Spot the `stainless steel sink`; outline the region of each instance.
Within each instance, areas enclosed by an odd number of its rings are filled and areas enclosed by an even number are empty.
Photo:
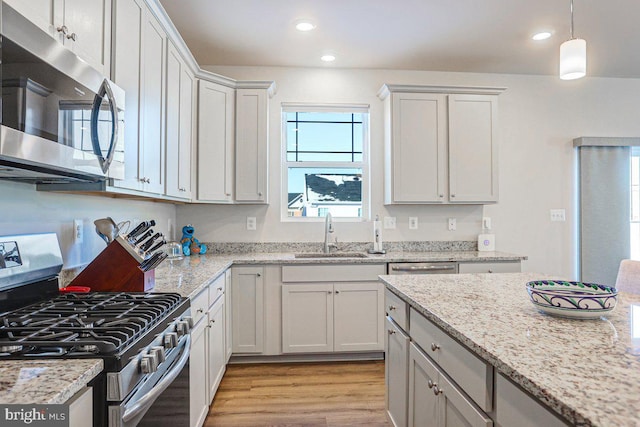
[[[298,253],[293,256],[296,258],[365,258],[368,256],[366,253],[358,252],[338,252],[334,253]]]

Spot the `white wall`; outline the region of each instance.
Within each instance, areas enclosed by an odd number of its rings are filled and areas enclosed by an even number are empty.
[[[384,231],[384,240],[473,240],[481,230],[482,215],[491,217],[497,241],[496,249],[530,256],[523,269],[575,278],[575,155],[571,139],[582,136],[640,136],[640,79],[615,79],[587,78],[576,81],[560,81],[558,77],[379,70],[346,70],[323,68],[204,67],[214,72],[240,80],[275,80],[279,89],[270,102],[270,206],[224,206],[188,205],[177,207],[178,224],[193,223],[200,241],[320,241],[323,237],[323,225],[281,222],[280,203],[281,187],[280,154],[281,127],[280,104],[285,102],[334,103],[370,103],[371,169],[371,204],[373,215],[397,217],[398,229]],[[498,204],[485,206],[383,206],[383,104],[375,95],[383,83],[408,84],[502,86],[509,88],[499,98],[499,130],[501,138],[499,168],[500,195]],[[341,241],[362,241],[371,239],[371,223],[336,223],[336,234]],[[549,209],[567,209],[567,222],[549,222]],[[246,231],[246,216],[257,216],[257,231]],[[419,216],[419,230],[408,230],[408,216]],[[447,231],[448,217],[457,217],[458,231]]]
[[[89,262],[105,248],[106,244],[95,232],[94,220],[110,216],[117,222],[135,219],[142,220],[155,219],[157,223],[156,231],[168,232],[168,221],[172,220],[175,225],[176,213],[175,206],[170,204],[136,201],[92,196],[42,192],[37,192],[34,185],[4,181],[0,181],[0,236],[48,232],[55,232],[60,242],[65,268],[75,267]],[[73,219],[81,219],[83,223],[84,237],[82,243],[73,244]]]

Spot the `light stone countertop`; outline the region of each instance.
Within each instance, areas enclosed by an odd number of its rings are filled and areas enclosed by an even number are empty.
[[[289,252],[275,253],[260,252],[237,254],[215,254],[195,255],[177,260],[165,260],[155,271],[155,286],[152,292],[176,292],[187,297],[194,297],[212,281],[223,273],[230,265],[308,264],[362,264],[400,262],[428,262],[445,261],[478,262],[515,261],[525,261],[528,257],[500,252],[460,251],[426,252],[405,252],[391,252],[384,255],[369,255],[364,258],[355,257],[351,258],[295,258],[294,254]]]
[[[559,318],[540,313],[530,302],[525,286],[528,281],[559,278],[535,273],[381,276],[386,287],[502,373],[560,414],[572,424],[591,426],[640,426],[640,302],[640,295],[620,293],[616,309],[599,319],[581,320]],[[634,331],[631,315],[633,309],[636,317]]]
[[[0,361],[0,404],[61,404],[66,402],[85,386],[103,370],[103,361],[99,359],[49,359],[45,360],[6,360]]]

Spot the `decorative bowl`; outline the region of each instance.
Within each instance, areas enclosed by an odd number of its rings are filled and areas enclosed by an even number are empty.
[[[617,290],[612,287],[591,283],[556,280],[541,280],[528,282],[526,285],[531,301],[538,310],[552,315],[571,318],[590,319],[597,318],[609,312],[615,308],[617,301]]]

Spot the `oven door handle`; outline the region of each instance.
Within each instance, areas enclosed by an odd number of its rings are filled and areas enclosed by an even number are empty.
[[[138,400],[131,406],[126,408],[121,420],[125,423],[130,421],[148,409],[163,392],[167,389],[180,373],[189,359],[190,353],[190,347],[191,337],[187,336],[184,342],[184,349],[180,358],[175,365],[148,393]]]

